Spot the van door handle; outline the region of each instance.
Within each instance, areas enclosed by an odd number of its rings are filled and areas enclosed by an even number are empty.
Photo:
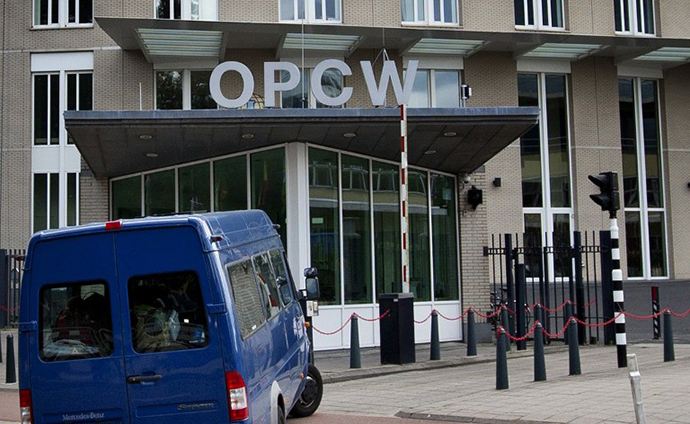
[[[149,375],[141,376],[143,375],[128,376],[127,379],[127,383],[130,384],[151,383],[156,382],[162,379],[162,375],[155,374],[157,375]]]

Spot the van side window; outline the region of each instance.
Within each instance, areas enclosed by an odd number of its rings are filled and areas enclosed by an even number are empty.
[[[266,321],[263,308],[263,302],[254,275],[253,269],[250,261],[246,260],[228,267],[228,274],[234,298],[234,305],[239,323],[241,336],[245,339]]]
[[[39,297],[41,312],[39,319],[39,357],[45,361],[59,361],[109,356],[113,353],[113,342],[112,319],[110,311],[110,300],[107,286],[104,281],[83,282],[85,283],[63,284],[43,287],[40,292]]]
[[[283,255],[281,251],[277,249],[274,249],[269,252],[271,262],[277,278],[278,289],[283,306],[286,306],[292,302],[294,298],[290,288],[291,284],[287,269],[283,260]]]
[[[262,293],[267,316],[271,318],[278,315],[282,307],[279,297],[275,272],[273,270],[268,253],[263,253],[253,257],[253,261],[259,285]]]
[[[128,283],[128,294],[132,341],[134,350],[139,353],[144,353],[202,348],[208,344],[208,330],[206,316],[199,279],[194,271],[179,272],[131,277]]]

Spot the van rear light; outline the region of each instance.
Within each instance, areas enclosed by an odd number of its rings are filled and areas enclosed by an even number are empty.
[[[122,228],[122,221],[120,220],[116,221],[110,221],[105,223],[105,229],[108,230],[117,230]]]
[[[20,390],[20,415],[22,424],[33,424],[32,406],[31,391],[27,389],[23,389],[25,390]]]
[[[249,408],[246,387],[242,377],[237,371],[225,372],[225,379],[228,398],[230,421],[239,421],[247,419],[249,416]]]

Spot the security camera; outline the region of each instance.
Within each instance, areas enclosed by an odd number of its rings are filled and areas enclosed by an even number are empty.
[[[464,174],[463,173],[462,178],[463,183],[467,184],[470,183],[471,179],[469,174]]]

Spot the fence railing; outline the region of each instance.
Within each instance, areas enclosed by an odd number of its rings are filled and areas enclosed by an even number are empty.
[[[566,308],[556,308],[569,300],[573,306],[572,314],[581,321],[596,324],[613,318],[612,293],[610,288],[611,266],[610,232],[606,231],[584,233],[575,231],[571,240],[570,235],[537,237],[532,234],[492,236],[490,246],[484,247],[484,255],[490,257],[491,290],[495,297],[494,305],[505,302],[516,313],[509,317],[509,333],[518,337],[525,337],[535,318],[531,307],[537,304],[541,305],[544,315],[541,320],[545,331],[558,335],[568,321]],[[601,340],[608,344],[615,340],[608,327],[592,326],[579,326],[579,341],[587,343],[595,343]],[[544,244],[541,240],[550,240],[551,244]]]
[[[24,266],[25,250],[19,249],[0,249],[0,328],[7,327],[16,327],[18,323],[20,300],[20,288]]]

